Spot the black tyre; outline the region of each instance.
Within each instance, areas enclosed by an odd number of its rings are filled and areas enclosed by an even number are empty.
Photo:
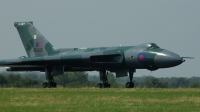
[[[110,84],[109,83],[105,83],[104,86],[104,88],[110,88]]]
[[[132,82],[132,88],[134,88],[134,82]]]
[[[102,84],[100,83],[99,83],[96,85],[100,88],[102,88]]]
[[[54,82],[49,83],[51,84],[51,87],[55,87],[54,88],[58,85]]]
[[[108,82],[108,88],[112,87],[111,86]]]
[[[46,88],[47,87],[47,83],[45,81],[42,85],[43,88]]]
[[[134,83],[132,82],[127,82],[126,84],[126,88],[133,88],[134,87]]]
[[[54,81],[54,86],[56,89],[57,85]]]
[[[49,88],[53,87],[52,86],[50,82],[48,83],[47,84],[48,89]]]
[[[127,82],[126,84],[126,88],[130,88],[130,82]]]

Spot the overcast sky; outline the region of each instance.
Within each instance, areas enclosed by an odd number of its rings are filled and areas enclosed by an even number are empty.
[[[33,21],[35,27],[57,48],[90,47],[115,46],[124,45],[136,45],[148,42],[154,42],[160,47],[174,52],[182,56],[190,56],[196,58],[192,60],[188,59],[182,64],[176,67],[164,69],[160,69],[152,72],[147,70],[136,70],[135,76],[151,75],[157,77],[185,77],[200,76],[200,31],[200,0],[168,0],[164,1],[158,0],[83,0],[48,0],[48,2],[44,0],[19,0],[15,1],[11,0],[0,0],[0,59],[8,59],[17,58],[26,54],[18,33],[14,26],[14,22]],[[97,74],[99,73],[93,72],[90,74]],[[0,70],[5,70],[3,67]]]

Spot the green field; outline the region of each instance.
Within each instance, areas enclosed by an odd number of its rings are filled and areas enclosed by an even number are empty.
[[[136,88],[132,89],[120,88],[109,88],[104,89],[94,88],[55,88],[51,89],[35,88],[0,88],[0,111],[7,111],[5,112],[13,111],[23,111],[27,112],[32,111],[36,112],[41,111],[45,111],[49,112],[50,111],[55,112],[64,111],[71,112],[69,111],[92,112],[100,111],[102,112],[106,111],[110,112],[139,112],[143,111],[145,112],[149,111],[154,112],[156,111],[161,112],[165,111],[167,112],[171,111],[178,112],[186,112],[184,111],[193,112],[200,112],[200,89],[181,89],[183,88],[175,89],[158,89]]]

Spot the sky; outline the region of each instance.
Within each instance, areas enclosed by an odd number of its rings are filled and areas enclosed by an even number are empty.
[[[73,0],[48,0],[48,2],[44,0],[19,0],[15,1],[11,0],[0,0],[0,59],[8,59],[17,58],[21,56],[27,56],[17,31],[14,26],[14,22],[33,21],[34,26],[57,48],[91,47],[121,46],[131,46],[138,45],[143,43],[152,42],[156,43],[160,47],[171,51],[183,56],[195,57],[195,59],[186,59],[186,61],[180,65],[172,68],[162,69],[153,72],[146,70],[136,70],[135,77],[150,75],[156,77],[187,77],[200,76],[200,53],[200,0],[147,0]],[[96,72],[89,72],[89,74],[99,74]],[[5,68],[0,68],[1,71],[5,71]]]

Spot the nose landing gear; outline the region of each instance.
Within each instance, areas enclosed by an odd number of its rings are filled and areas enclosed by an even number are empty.
[[[127,82],[126,84],[126,88],[133,88],[134,86],[134,82],[132,81],[133,79],[133,75],[135,71],[135,69],[129,69],[129,76],[130,82]]]

